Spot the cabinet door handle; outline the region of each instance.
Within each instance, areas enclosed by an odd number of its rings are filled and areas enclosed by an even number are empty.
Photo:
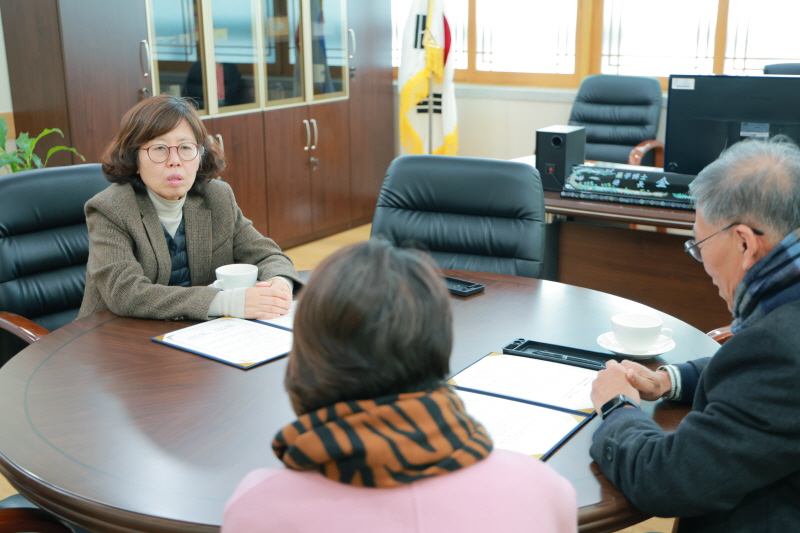
[[[140,64],[142,71],[144,77],[149,77],[151,69],[151,57],[149,44],[147,40],[142,40],[140,43]]]
[[[306,144],[304,148],[305,151],[309,150],[309,146],[311,138],[310,128],[308,120],[304,119],[303,122],[305,126],[306,132]]]
[[[351,28],[349,28],[348,31],[348,35],[349,35],[352,46],[351,47],[351,52],[348,56],[349,59],[354,59],[356,52],[357,45],[356,40],[356,35],[355,31]]]
[[[215,135],[218,141],[218,143],[223,151],[224,153],[224,144],[223,137],[220,135],[222,134],[217,134]]]
[[[311,119],[311,122],[313,126],[314,134],[314,139],[312,144],[311,147],[312,150],[316,149],[316,145],[318,144],[318,130],[317,123],[315,119]]]

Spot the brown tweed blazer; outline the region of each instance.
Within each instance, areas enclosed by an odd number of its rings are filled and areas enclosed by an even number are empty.
[[[137,194],[130,185],[113,184],[87,202],[85,208],[90,242],[85,291],[79,318],[106,308],[120,316],[174,320],[190,319],[201,320],[208,319],[207,311],[218,290],[204,286],[214,281],[216,267],[233,263],[253,264],[259,266],[259,280],[266,280],[278,275],[294,280],[296,291],[302,284],[291,261],[272,240],[262,236],[242,214],[228,184],[218,180],[210,180],[204,196],[188,195],[183,207],[189,264],[192,287],[168,286],[172,265],[163,229],[154,206],[146,194]]]

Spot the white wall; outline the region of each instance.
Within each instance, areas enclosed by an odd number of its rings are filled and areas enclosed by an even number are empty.
[[[458,156],[511,159],[533,154],[535,147],[536,130],[550,126],[567,124],[577,89],[557,89],[547,88],[456,84],[459,141]],[[657,139],[663,142],[665,135],[666,96],[664,99]],[[395,126],[397,132],[398,93],[395,81]],[[400,154],[399,135],[396,135],[396,154]]]
[[[458,155],[465,156],[510,159],[532,154],[535,148],[536,130],[555,125],[567,125],[576,89],[557,89],[522,87],[485,86],[459,84],[456,88],[459,134],[459,146]],[[666,103],[664,102],[657,139],[664,141]]]

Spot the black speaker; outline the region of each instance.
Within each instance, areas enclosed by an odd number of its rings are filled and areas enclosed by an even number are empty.
[[[540,174],[544,190],[561,191],[565,180],[573,166],[585,164],[585,151],[586,135],[585,128],[581,126],[569,126],[555,125],[536,131],[536,167]]]

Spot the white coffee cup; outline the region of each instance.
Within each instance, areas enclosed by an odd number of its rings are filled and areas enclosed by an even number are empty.
[[[662,320],[654,315],[631,313],[623,313],[612,316],[612,330],[617,341],[629,352],[642,354],[647,352],[656,342],[661,334],[671,339],[673,332],[670,328],[662,328]]]
[[[243,287],[250,287],[254,286],[257,280],[258,272],[258,266],[247,264],[229,264],[217,268],[215,272],[217,280],[212,286],[224,290],[228,290]]]

